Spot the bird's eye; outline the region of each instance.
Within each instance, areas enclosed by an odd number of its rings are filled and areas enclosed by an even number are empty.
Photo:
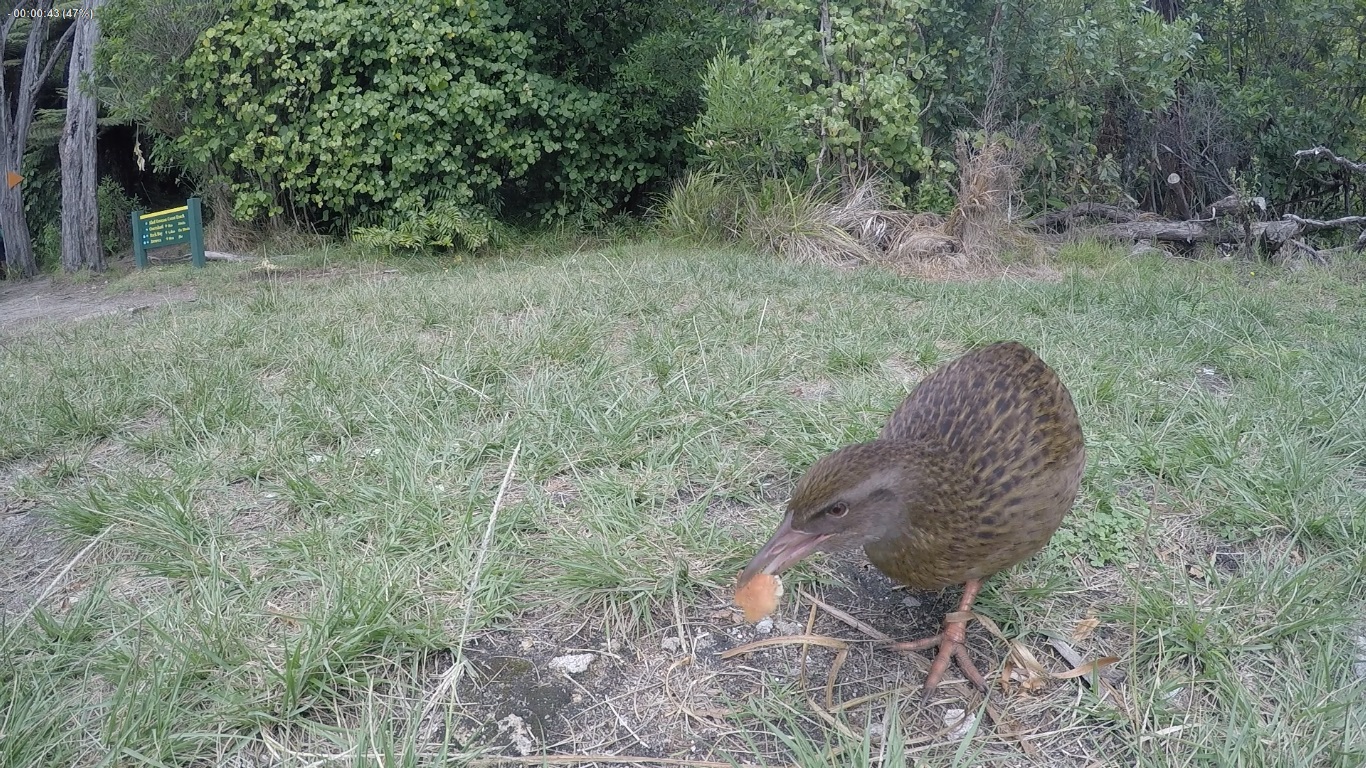
[[[836,518],[840,518],[846,515],[848,511],[848,506],[842,502],[831,505],[826,511],[827,516]]]

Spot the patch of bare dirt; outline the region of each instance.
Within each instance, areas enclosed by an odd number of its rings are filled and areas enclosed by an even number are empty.
[[[1199,368],[1196,372],[1196,381],[1202,389],[1216,396],[1226,396],[1232,391],[1232,381],[1224,374],[1211,365],[1207,365]]]
[[[78,549],[64,541],[58,526],[50,521],[40,500],[28,497],[18,487],[27,478],[42,478],[45,482],[88,483],[92,478],[127,468],[138,461],[126,447],[110,440],[101,440],[91,445],[74,447],[40,458],[17,461],[0,467],[0,613],[19,613],[28,609],[52,583]],[[70,597],[71,593],[59,585],[54,594]]]
[[[134,313],[173,302],[195,301],[196,293],[192,286],[180,286],[154,291],[136,291],[108,296],[105,284],[66,285],[44,278],[30,281],[0,281],[0,334],[19,332],[45,323],[66,324],[103,316]]]
[[[0,467],[0,614],[22,613],[39,595],[48,581],[61,570],[68,553],[54,526],[39,512],[37,502],[18,493],[14,487],[21,478],[41,471],[44,461],[32,460]]]
[[[505,756],[546,755],[604,756],[593,762],[610,767],[614,755],[638,762],[642,759],[788,764],[794,756],[779,734],[798,728],[813,745],[826,745],[831,728],[846,730],[854,744],[870,731],[876,745],[893,711],[912,752],[951,747],[962,739],[955,711],[977,714],[982,694],[970,689],[952,666],[946,683],[925,702],[918,694],[931,654],[891,652],[878,637],[912,639],[939,632],[944,614],[957,608],[958,589],[927,593],[902,590],[865,562],[850,560],[837,566],[832,587],[793,584],[773,620],[754,625],[741,622],[726,591],[701,596],[653,631],[629,638],[604,635],[596,623],[581,616],[526,616],[518,628],[487,633],[468,642],[465,651],[476,672],[463,678],[450,698],[456,717],[427,731],[434,743],[493,746]],[[987,738],[976,741],[998,765],[1037,765],[1038,749],[1027,743],[1029,735],[1047,733],[1058,765],[1086,765],[1082,756],[1100,755],[1104,729],[1077,728],[1072,707],[1080,681],[1058,680],[1035,692],[992,690],[990,717],[978,726]],[[997,670],[1008,649],[976,623],[968,632],[970,652],[984,670]],[[1070,668],[1040,637],[1022,640],[1041,662],[1056,673]],[[434,659],[424,697],[434,696],[451,657]],[[592,661],[577,673],[556,668],[556,659],[575,654],[589,655]],[[1097,656],[1100,638],[1072,643],[1086,659]],[[805,634],[828,639],[835,648],[803,643],[795,638]],[[820,603],[847,614],[864,627],[853,626]],[[760,639],[774,642],[747,651],[741,647]]]
[[[796,398],[805,401],[822,401],[827,400],[836,392],[835,383],[827,379],[814,380],[798,382],[788,388],[788,392]]]
[[[893,379],[904,386],[908,392],[929,374],[930,370],[925,366],[898,356],[894,356],[885,362],[884,367],[891,374]]]

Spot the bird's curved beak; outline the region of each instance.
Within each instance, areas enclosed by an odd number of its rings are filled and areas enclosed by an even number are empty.
[[[738,584],[742,586],[759,573],[778,574],[795,564],[813,552],[834,534],[816,534],[795,529],[792,525],[792,516],[789,512],[771,538],[755,555],[739,577]]]

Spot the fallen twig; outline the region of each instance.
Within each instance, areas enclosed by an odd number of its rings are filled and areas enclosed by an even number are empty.
[[[798,590],[800,596],[826,612],[833,617],[876,640],[892,642],[892,637],[855,618],[849,614],[824,602],[803,590]]]
[[[719,655],[721,659],[729,659],[768,647],[799,644],[806,645],[814,645],[839,650],[845,650],[850,646],[847,642],[839,639],[825,636],[803,634],[799,635],[765,638],[748,643],[728,650]]]

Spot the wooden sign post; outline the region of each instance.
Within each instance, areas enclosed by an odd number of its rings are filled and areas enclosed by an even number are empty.
[[[154,249],[189,242],[194,267],[202,268],[205,262],[200,198],[190,198],[185,206],[144,214],[134,210],[131,216],[136,267],[144,268],[148,265],[147,251]]]

